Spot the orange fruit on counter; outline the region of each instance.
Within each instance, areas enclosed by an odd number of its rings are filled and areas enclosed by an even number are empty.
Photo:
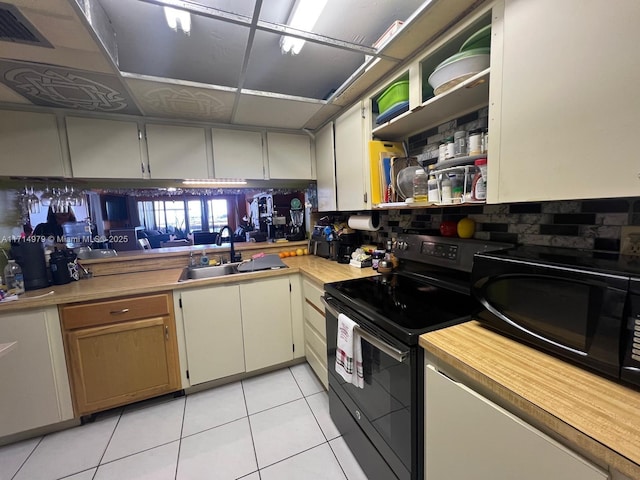
[[[296,251],[293,251],[293,250],[289,252],[289,256],[296,256]]]
[[[304,254],[304,252],[302,248],[300,248],[296,250],[296,255],[299,256],[305,255]]]
[[[280,258],[284,258],[288,256],[287,252],[281,252],[278,254]]]
[[[303,249],[303,254],[306,255],[308,254],[308,249],[306,248]]]

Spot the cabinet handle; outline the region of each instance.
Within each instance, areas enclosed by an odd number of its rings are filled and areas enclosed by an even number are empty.
[[[166,340],[169,340],[169,330],[167,325],[165,325],[165,336]]]
[[[123,308],[125,309],[110,311],[111,316],[112,315],[119,315],[124,314],[129,312],[129,309],[127,308]]]

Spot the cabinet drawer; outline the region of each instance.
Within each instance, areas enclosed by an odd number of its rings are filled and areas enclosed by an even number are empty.
[[[322,359],[311,349],[307,347],[306,352],[306,359],[307,361],[323,384],[328,391],[328,372],[326,364],[326,359]]]
[[[322,304],[321,298],[324,294],[323,286],[319,286],[307,280],[303,280],[303,292],[304,298],[308,300],[320,310],[324,312],[323,302]]]
[[[323,363],[326,363],[327,356],[326,347],[326,343],[324,339],[316,332],[314,328],[307,323],[305,323],[305,350],[312,349],[317,356],[318,356]]]
[[[304,306],[304,317],[307,322],[312,325],[315,330],[321,335],[323,339],[325,338],[326,326],[324,312],[319,312],[315,306],[310,303],[308,299],[305,299]]]
[[[145,318],[164,316],[168,315],[171,311],[170,301],[171,297],[169,293],[125,298],[115,300],[69,305],[61,307],[62,324],[65,330],[109,324]]]

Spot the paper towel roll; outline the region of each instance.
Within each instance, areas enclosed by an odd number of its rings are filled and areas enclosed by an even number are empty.
[[[379,220],[379,215],[375,214],[370,214],[368,215],[353,215],[348,218],[348,226],[355,230],[372,231],[376,231],[380,229]]]

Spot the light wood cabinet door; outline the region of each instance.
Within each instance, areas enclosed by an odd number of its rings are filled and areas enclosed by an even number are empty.
[[[240,287],[246,371],[249,372],[288,361],[293,359],[292,323],[290,301],[289,280],[286,276],[271,279],[242,283]]]
[[[152,179],[206,179],[210,177],[209,161],[207,155],[205,129],[201,127],[195,127],[153,124],[146,124],[146,133],[150,175]]]
[[[215,179],[265,179],[265,172],[263,149],[263,139],[262,132],[225,129],[219,129],[213,128],[212,133],[213,157]]]
[[[65,177],[56,116],[52,114],[11,111],[0,111],[0,176]]]
[[[317,132],[315,139],[316,172],[317,180],[318,209],[320,212],[327,211],[334,211],[337,209],[336,196],[336,179],[335,160],[334,137],[334,124],[331,122]]]
[[[148,171],[141,158],[138,126],[136,122],[74,117],[66,117],[66,123],[71,163],[74,177],[92,178],[138,179],[148,175]]]
[[[491,60],[488,191],[488,203],[637,196],[640,189],[637,134],[640,129],[640,96],[636,93],[640,76],[640,56],[630,53],[629,47],[640,43],[640,30],[632,19],[640,19],[640,3],[632,0],[616,1],[614,9],[606,2],[589,2],[588,9],[581,0],[553,1],[505,0],[503,22],[494,21],[492,35],[503,40],[492,44]],[[543,26],[544,34],[534,33]]]
[[[65,343],[76,415],[83,415],[175,391],[181,389],[173,304],[169,294],[164,294],[164,305],[158,302],[158,295],[126,298],[113,301],[113,308],[109,308],[109,302],[99,302],[61,307],[65,329]],[[79,326],[77,317],[81,314],[85,315],[88,326],[70,329],[69,326]],[[70,312],[69,319],[65,319],[65,308]],[[135,319],[126,319],[127,315],[139,317]],[[99,318],[106,319],[98,326]],[[146,314],[135,313],[145,309]]]
[[[450,379],[428,365],[426,369],[425,396],[425,480],[456,479],[495,480],[605,480],[610,477],[603,471],[567,448],[465,386]]]
[[[62,337],[57,309],[52,307],[0,314],[0,339],[4,342],[17,342],[16,346],[0,358],[0,437],[56,423],[73,418],[73,413],[69,383],[66,369]]]
[[[312,166],[311,149],[311,143],[310,138],[306,135],[301,135],[271,132],[267,132],[267,143],[269,170],[269,177],[272,179],[314,179],[314,170]]]
[[[245,366],[242,323],[240,300],[240,290],[238,285],[209,287],[186,290],[180,292],[190,385],[193,385],[245,372]]]
[[[369,172],[366,168],[365,155],[365,129],[362,102],[359,102],[335,120],[335,162],[337,206],[337,210],[362,210],[370,207],[370,200],[367,187],[369,183]]]

